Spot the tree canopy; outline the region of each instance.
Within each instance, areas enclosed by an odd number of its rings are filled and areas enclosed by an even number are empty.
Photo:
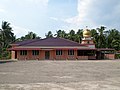
[[[16,39],[16,41],[22,41],[30,39],[38,39],[42,38],[36,35],[38,34],[31,32],[27,32],[29,33],[24,36],[20,36],[22,37]]]
[[[11,24],[5,21],[3,21],[0,29],[0,58],[2,58],[8,56],[7,48],[9,48],[11,43],[15,41],[15,37],[13,32],[11,31],[13,31],[10,25]]]

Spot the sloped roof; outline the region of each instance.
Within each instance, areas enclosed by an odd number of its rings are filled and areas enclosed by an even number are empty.
[[[41,40],[39,39],[28,39],[30,40],[19,41],[12,44],[12,45],[16,44],[17,45],[23,45],[36,42],[37,40]]]
[[[55,37],[57,38],[52,38],[38,39],[27,40],[20,42],[13,43],[18,45],[21,46],[83,46],[78,43],[67,39],[66,39]]]

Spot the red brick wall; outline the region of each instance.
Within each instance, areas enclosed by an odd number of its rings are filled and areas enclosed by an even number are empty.
[[[88,56],[77,56],[78,60],[88,60]]]
[[[30,49],[28,52],[27,50],[27,55],[20,55],[20,51],[17,51],[17,59],[22,60],[44,60],[45,58],[45,51],[44,50],[40,50],[39,53],[39,55],[32,55],[32,51]],[[55,54],[56,54],[54,50],[50,50],[50,55],[49,59],[54,60],[55,58]]]
[[[56,58],[54,59],[59,60],[75,60],[77,57],[77,50],[74,50],[74,55],[68,55],[68,50],[63,50],[62,53],[62,55],[56,55],[56,50],[55,53],[54,51],[55,55]]]
[[[68,55],[68,50],[66,50],[66,55],[68,60],[73,60],[77,59],[77,50],[74,50],[74,55]]]
[[[115,54],[105,54],[105,59],[115,59]]]
[[[27,55],[20,55],[20,51],[17,51],[17,59],[20,60],[26,60],[30,58],[31,56],[31,54],[29,50],[27,53]]]
[[[64,50],[62,51],[62,55],[56,55],[56,50],[50,50],[49,53],[50,51],[50,55],[49,59],[52,60],[67,60],[65,59],[70,60],[77,59],[77,50],[74,51],[74,55],[68,55],[68,50]],[[32,55],[32,51],[30,49],[28,52],[27,50],[27,55],[20,55],[20,51],[17,51],[17,59],[20,60],[44,60],[45,58],[45,51],[44,50],[40,50],[39,55]]]
[[[45,58],[45,51],[41,50],[40,51],[39,56],[39,60],[44,60]]]
[[[49,59],[52,60],[77,60],[75,59],[82,60],[87,60],[91,58],[95,58],[94,57],[82,56],[77,56],[77,50],[74,50],[74,55],[68,55],[68,50],[63,50],[62,55],[56,55],[56,50],[50,50],[50,55]],[[27,50],[27,55],[20,55],[20,51],[17,51],[17,59],[20,60],[44,60],[45,58],[45,50],[41,50],[39,51],[39,55],[32,55],[32,51],[30,49],[28,52]],[[114,57],[113,55],[109,55],[109,57],[112,57],[110,59]]]
[[[11,59],[15,59],[15,51],[11,51]]]
[[[88,56],[88,59],[96,59],[96,56]]]
[[[62,60],[66,59],[66,50],[62,50],[62,55],[56,55],[56,51],[54,51],[56,61],[57,60]]]
[[[50,59],[53,60],[55,59],[55,50],[51,50],[50,53]]]

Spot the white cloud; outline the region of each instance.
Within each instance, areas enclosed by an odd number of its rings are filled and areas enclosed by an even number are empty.
[[[31,2],[34,3],[35,3],[38,4],[36,3],[41,4],[45,6],[47,5],[49,0],[26,0]]]
[[[86,25],[87,26],[91,24],[95,24],[90,20],[90,18],[86,16],[90,13],[88,13],[92,4],[94,1],[95,0],[78,0],[78,8],[77,6],[78,15],[71,18],[65,19],[64,21],[72,25],[71,26],[71,27],[78,28],[82,27],[83,29]]]
[[[14,34],[18,37],[17,38],[25,35],[31,30],[29,29],[28,29],[14,25],[11,25],[11,26],[13,29]]]
[[[5,10],[1,8],[0,7],[0,12],[5,12]]]
[[[42,5],[42,6],[47,6],[49,1],[49,0],[12,0],[12,2],[10,0],[2,0],[2,2],[7,4],[9,2],[10,4],[14,4],[15,3],[19,5],[19,4],[23,4],[23,5],[27,3],[27,4],[33,4],[34,5],[34,4]],[[12,3],[13,2],[13,3]],[[1,4],[1,3],[0,4]]]
[[[97,26],[104,25],[108,27],[117,28],[119,28],[120,30],[119,26],[120,20],[119,22],[120,18],[120,15],[119,17],[120,12],[119,7],[120,9],[120,1],[118,0],[99,0],[101,1],[93,0],[78,0],[78,4],[77,8],[78,14],[76,16],[69,18],[65,19],[64,21],[69,24],[69,27],[80,28],[85,28],[85,26],[88,26],[90,28],[99,27]]]
[[[54,17],[51,17],[49,18],[55,21],[58,21],[58,18]]]

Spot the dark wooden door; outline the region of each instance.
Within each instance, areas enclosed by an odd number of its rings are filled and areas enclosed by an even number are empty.
[[[15,59],[17,59],[17,51],[15,51]]]
[[[45,51],[45,59],[49,59],[50,57],[50,51]]]

